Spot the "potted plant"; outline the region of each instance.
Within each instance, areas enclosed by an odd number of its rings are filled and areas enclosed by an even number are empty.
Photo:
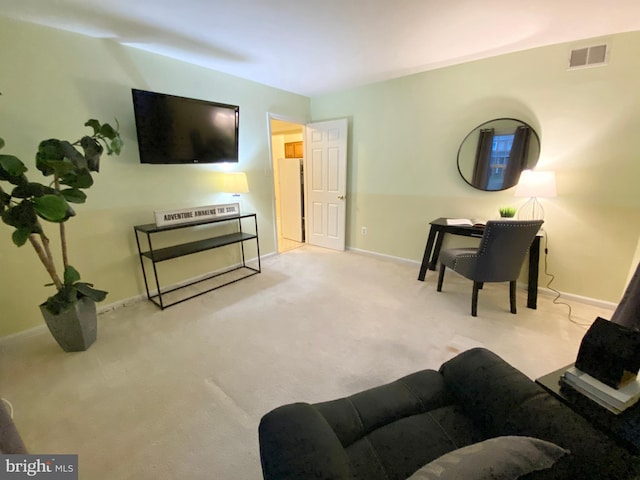
[[[36,156],[36,168],[46,177],[51,177],[48,183],[31,182],[25,174],[28,169],[20,159],[12,155],[0,154],[0,178],[5,184],[0,184],[0,214],[3,222],[13,228],[12,242],[20,248],[29,241],[52,281],[49,285],[56,287],[56,293],[47,299],[40,307],[48,327],[55,339],[65,351],[84,351],[95,341],[97,333],[97,316],[95,302],[102,301],[108,293],[94,288],[92,284],[80,281],[80,273],[69,263],[65,223],[76,214],[70,204],[86,202],[85,191],[93,185],[92,172],[98,172],[101,155],[105,149],[109,155],[119,154],[123,146],[117,127],[91,119],[84,124],[93,129],[93,135],[86,135],[72,143],[66,140],[48,139],[40,142]],[[60,256],[62,270],[58,269],[44,226],[47,222],[57,224],[61,247]],[[0,150],[6,142],[0,137]]]
[[[511,218],[515,216],[516,212],[516,208],[511,206],[505,206],[499,208],[499,213],[501,218]]]

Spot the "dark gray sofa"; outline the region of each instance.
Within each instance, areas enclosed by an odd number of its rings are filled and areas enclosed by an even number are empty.
[[[522,373],[488,350],[479,348],[464,352],[442,365],[439,371],[425,370],[404,377],[392,383],[377,387],[340,399],[316,404],[296,403],[279,407],[263,416],[259,428],[260,456],[265,480],[339,479],[344,480],[404,480],[422,466],[448,452],[490,438],[508,435],[529,436],[549,441],[571,451],[548,469],[532,472],[520,478],[531,480],[564,479],[633,479],[633,460],[630,454],[580,416],[554,398]]]

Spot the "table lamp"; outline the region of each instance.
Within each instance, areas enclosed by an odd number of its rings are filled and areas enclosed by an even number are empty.
[[[557,197],[555,172],[551,171],[544,171],[524,170],[521,174],[515,191],[514,196],[519,197],[529,197],[529,200],[518,209],[517,216],[520,219],[528,219],[532,220],[539,219],[544,219],[544,209],[537,199],[540,197]]]
[[[240,193],[248,193],[249,191],[247,179],[245,172],[231,172],[229,173],[225,173],[223,179],[223,192],[227,193],[231,193],[233,197],[240,197]]]

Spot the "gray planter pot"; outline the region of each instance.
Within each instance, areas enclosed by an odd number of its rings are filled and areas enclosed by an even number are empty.
[[[50,313],[44,306],[44,304],[40,305],[40,309],[51,334],[65,352],[85,351],[94,343],[97,337],[97,314],[96,305],[94,301],[87,297],[83,297],[72,308],[57,315]]]

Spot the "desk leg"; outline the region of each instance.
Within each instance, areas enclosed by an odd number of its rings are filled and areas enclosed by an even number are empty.
[[[537,309],[538,280],[539,276],[540,243],[540,237],[536,236],[530,248],[529,253],[528,289],[527,307],[533,309]]]
[[[432,224],[429,234],[427,242],[424,253],[419,273],[418,280],[424,281],[429,264],[430,259],[436,234],[436,230]]]
[[[430,270],[435,271],[441,248],[443,243],[444,237],[444,231],[438,231],[434,249],[432,255],[429,267]]]

